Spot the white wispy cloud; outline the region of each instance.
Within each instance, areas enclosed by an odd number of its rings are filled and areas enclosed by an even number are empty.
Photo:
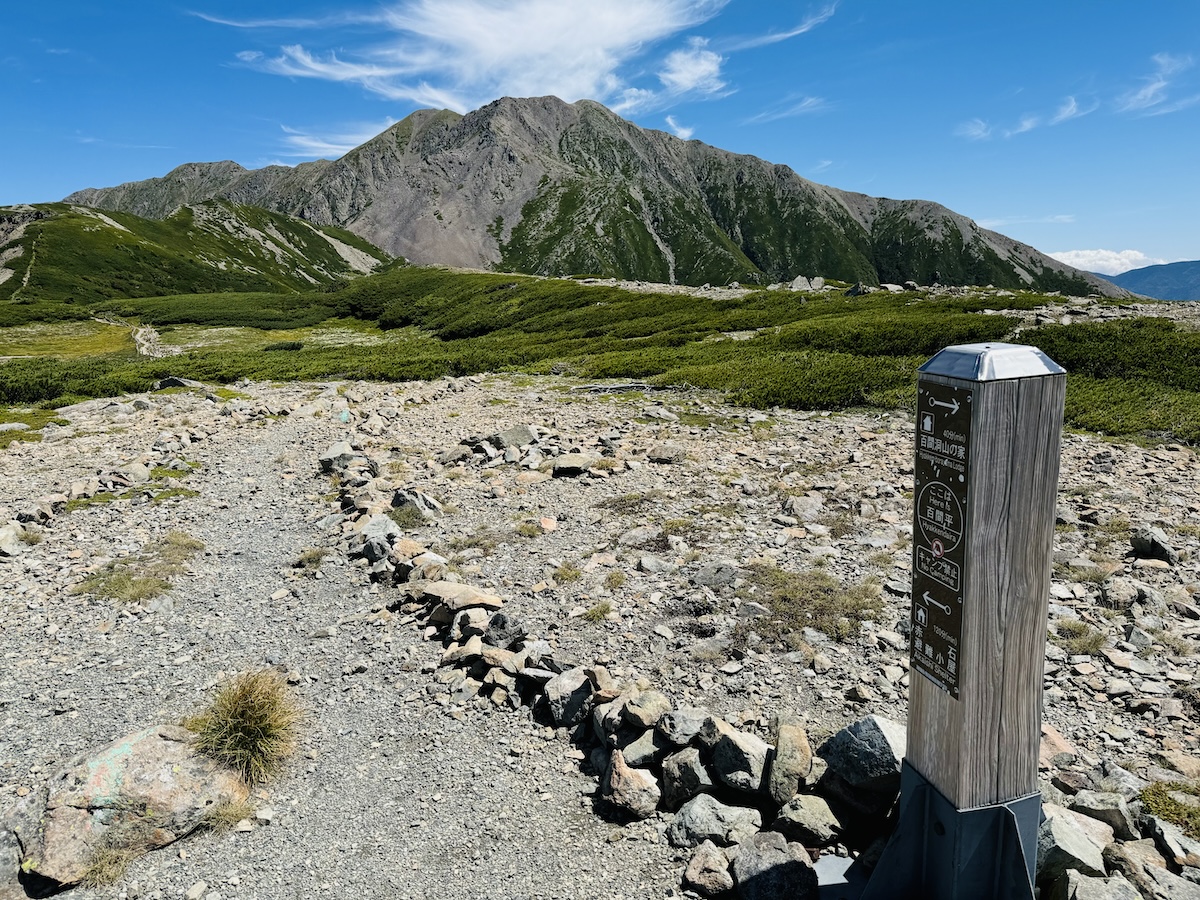
[[[287,148],[282,155],[299,158],[338,158],[374,137],[395,123],[395,119],[388,117],[381,122],[371,123],[356,123],[334,133],[321,133],[280,125],[285,134],[284,143]]]
[[[776,43],[807,33],[832,18],[837,9],[838,3],[834,2],[826,6],[819,11],[809,15],[795,27],[783,32],[773,32],[763,35],[735,40],[730,45],[729,50],[744,50]]]
[[[95,145],[120,149],[139,150],[163,150],[176,149],[168,145],[134,143],[87,135],[77,132],[74,139],[79,143],[87,145]]]
[[[1075,96],[1067,96],[1049,121],[1049,125],[1057,125],[1070,120],[1088,115],[1095,111],[1099,106],[1099,102],[1093,101],[1084,105],[1080,104]]]
[[[720,93],[726,84],[719,78],[723,60],[720,55],[706,48],[707,39],[696,37],[689,40],[688,47],[672,51],[666,58],[664,67],[657,75],[669,93],[676,94],[697,91],[706,94]]]
[[[981,218],[976,220],[981,227],[994,230],[1015,225],[1034,224],[1070,224],[1076,222],[1076,216],[1072,214],[1052,214],[1040,216],[1013,216],[993,218]]]
[[[1141,251],[1135,250],[1116,251],[1101,249],[1093,250],[1075,250],[1050,252],[1047,255],[1075,268],[1107,275],[1117,275],[1130,270],[1152,265],[1165,264],[1167,260],[1148,256]]]
[[[348,12],[329,19],[226,20],[211,15],[204,18],[241,28],[323,29],[339,43],[336,50],[309,42],[284,44],[276,55],[242,53],[240,62],[273,74],[354,84],[387,99],[431,103],[463,112],[503,95],[530,96],[553,94],[569,101],[585,98],[649,107],[683,97],[707,96],[725,89],[720,74],[722,57],[695,38],[654,63],[652,55],[662,43],[716,16],[729,0],[605,0],[601,2],[550,0],[404,0],[368,13]],[[659,85],[632,84],[626,71],[636,59],[639,71],[657,73]],[[370,35],[346,35],[333,26],[371,23]]]
[[[348,25],[375,25],[383,21],[379,14],[372,14],[349,12],[317,17],[292,17],[249,19],[242,19],[223,17],[194,11],[190,14],[210,23],[244,29],[261,29],[265,28],[286,29],[314,29],[338,27]]]
[[[831,109],[832,105],[824,98],[813,96],[794,97],[794,96],[786,99],[776,107],[755,115],[744,120],[744,124],[760,124],[785,118],[818,113]]]
[[[975,118],[957,125],[954,134],[965,139],[976,141],[989,139],[992,135],[992,127],[984,120],[979,118]]]
[[[1034,115],[1026,115],[1021,118],[1016,126],[1010,129],[1006,129],[1004,133],[1005,137],[1010,137],[1031,131],[1038,127],[1041,123],[1040,117]]]
[[[1142,85],[1138,88],[1127,91],[1117,98],[1117,111],[1150,114],[1160,114],[1176,111],[1191,105],[1200,100],[1200,96],[1186,98],[1182,101],[1170,101],[1169,90],[1176,76],[1193,66],[1192,56],[1176,56],[1166,53],[1158,53],[1151,57],[1155,71],[1142,79]]]
[[[669,115],[665,117],[665,122],[676,136],[684,140],[689,140],[694,133],[695,128],[681,125],[673,116]]]
[[[822,172],[830,168],[834,164],[832,160],[826,159],[822,159],[815,165],[814,165],[810,171],[814,174]]]

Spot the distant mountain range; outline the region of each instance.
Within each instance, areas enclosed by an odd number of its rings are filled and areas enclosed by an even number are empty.
[[[74,193],[65,202],[163,220],[182,207],[220,199],[235,208],[258,207],[304,220],[315,227],[341,227],[392,254],[416,262],[554,275],[589,274],[684,284],[772,283],[812,274],[867,283],[980,284],[1079,294],[1125,295],[1109,281],[1070,267],[930,201],[871,198],[806,181],[789,168],[633,125],[592,100],[569,104],[554,98],[502,99],[464,116],[448,111],[420,110],[338,160],[247,170],[232,162],[186,163],[161,178]]]
[[[1115,276],[1103,276],[1118,286],[1135,293],[1162,300],[1177,300],[1200,301],[1200,261],[1184,261],[1135,269]]]

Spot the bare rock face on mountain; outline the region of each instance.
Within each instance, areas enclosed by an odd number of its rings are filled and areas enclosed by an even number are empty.
[[[338,160],[248,171],[231,162],[185,164],[162,178],[72,194],[68,202],[162,218],[181,205],[216,198],[295,215],[317,224],[342,226],[391,253],[419,263],[501,268],[537,274],[592,274],[673,283],[779,282],[804,273],[863,283],[977,284],[1122,296],[1126,293],[1100,278],[1075,270],[1025,245],[985,229],[936,203],[872,198],[808,182],[786,167],[636,126],[594,102],[503,98],[465,116],[448,111],[420,110]]]

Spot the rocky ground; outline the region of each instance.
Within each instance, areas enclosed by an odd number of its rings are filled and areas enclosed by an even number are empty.
[[[587,723],[578,728],[454,649],[466,648],[473,624],[429,622],[416,576],[472,586],[520,621],[547,674],[585,670],[595,701],[659,690],[674,708],[697,708],[774,744],[780,719],[802,727],[813,747],[869,713],[903,723],[907,709],[913,426],[907,414],[763,412],[728,407],[703,392],[614,391],[554,378],[484,377],[426,384],[233,385],[237,393],[182,388],[66,409],[41,443],[14,442],[0,456],[0,810],[37,791],[68,757],[196,710],[234,672],[272,665],[287,673],[307,711],[302,749],[283,775],[252,798],[260,814],[240,831],[197,837],[147,855],[111,888],[74,890],[74,897],[222,898],[361,897],[466,898],[676,897],[693,850],[670,842],[676,816],[661,806],[642,819],[619,813]],[[1147,897],[1184,897],[1179,877],[1161,892],[1143,870],[1168,865],[1183,877],[1200,871],[1162,858],[1169,841],[1147,833],[1115,836],[1069,808],[1080,793],[1138,780],[1200,779],[1200,467],[1192,450],[1065,435],[1048,648],[1044,780],[1051,811],[1077,828],[1081,819],[1096,853],[1147,834],[1141,866],[1127,875]],[[841,641],[809,628],[802,642],[775,643],[749,573],[769,566],[822,573],[881,600],[883,612]],[[204,544],[166,595],[125,604],[78,591],[83,580],[111,562],[146,560],[171,532],[183,533]],[[406,499],[383,532],[364,532],[402,490]]]

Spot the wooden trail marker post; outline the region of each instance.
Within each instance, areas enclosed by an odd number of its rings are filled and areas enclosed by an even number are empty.
[[[1052,546],[1066,377],[1064,370],[1034,347],[990,342],[944,348],[919,369],[914,482],[913,574],[910,649],[912,666],[905,761],[902,770],[899,824],[862,896],[866,900],[1018,900],[1032,898],[1041,807],[1037,776]]]

